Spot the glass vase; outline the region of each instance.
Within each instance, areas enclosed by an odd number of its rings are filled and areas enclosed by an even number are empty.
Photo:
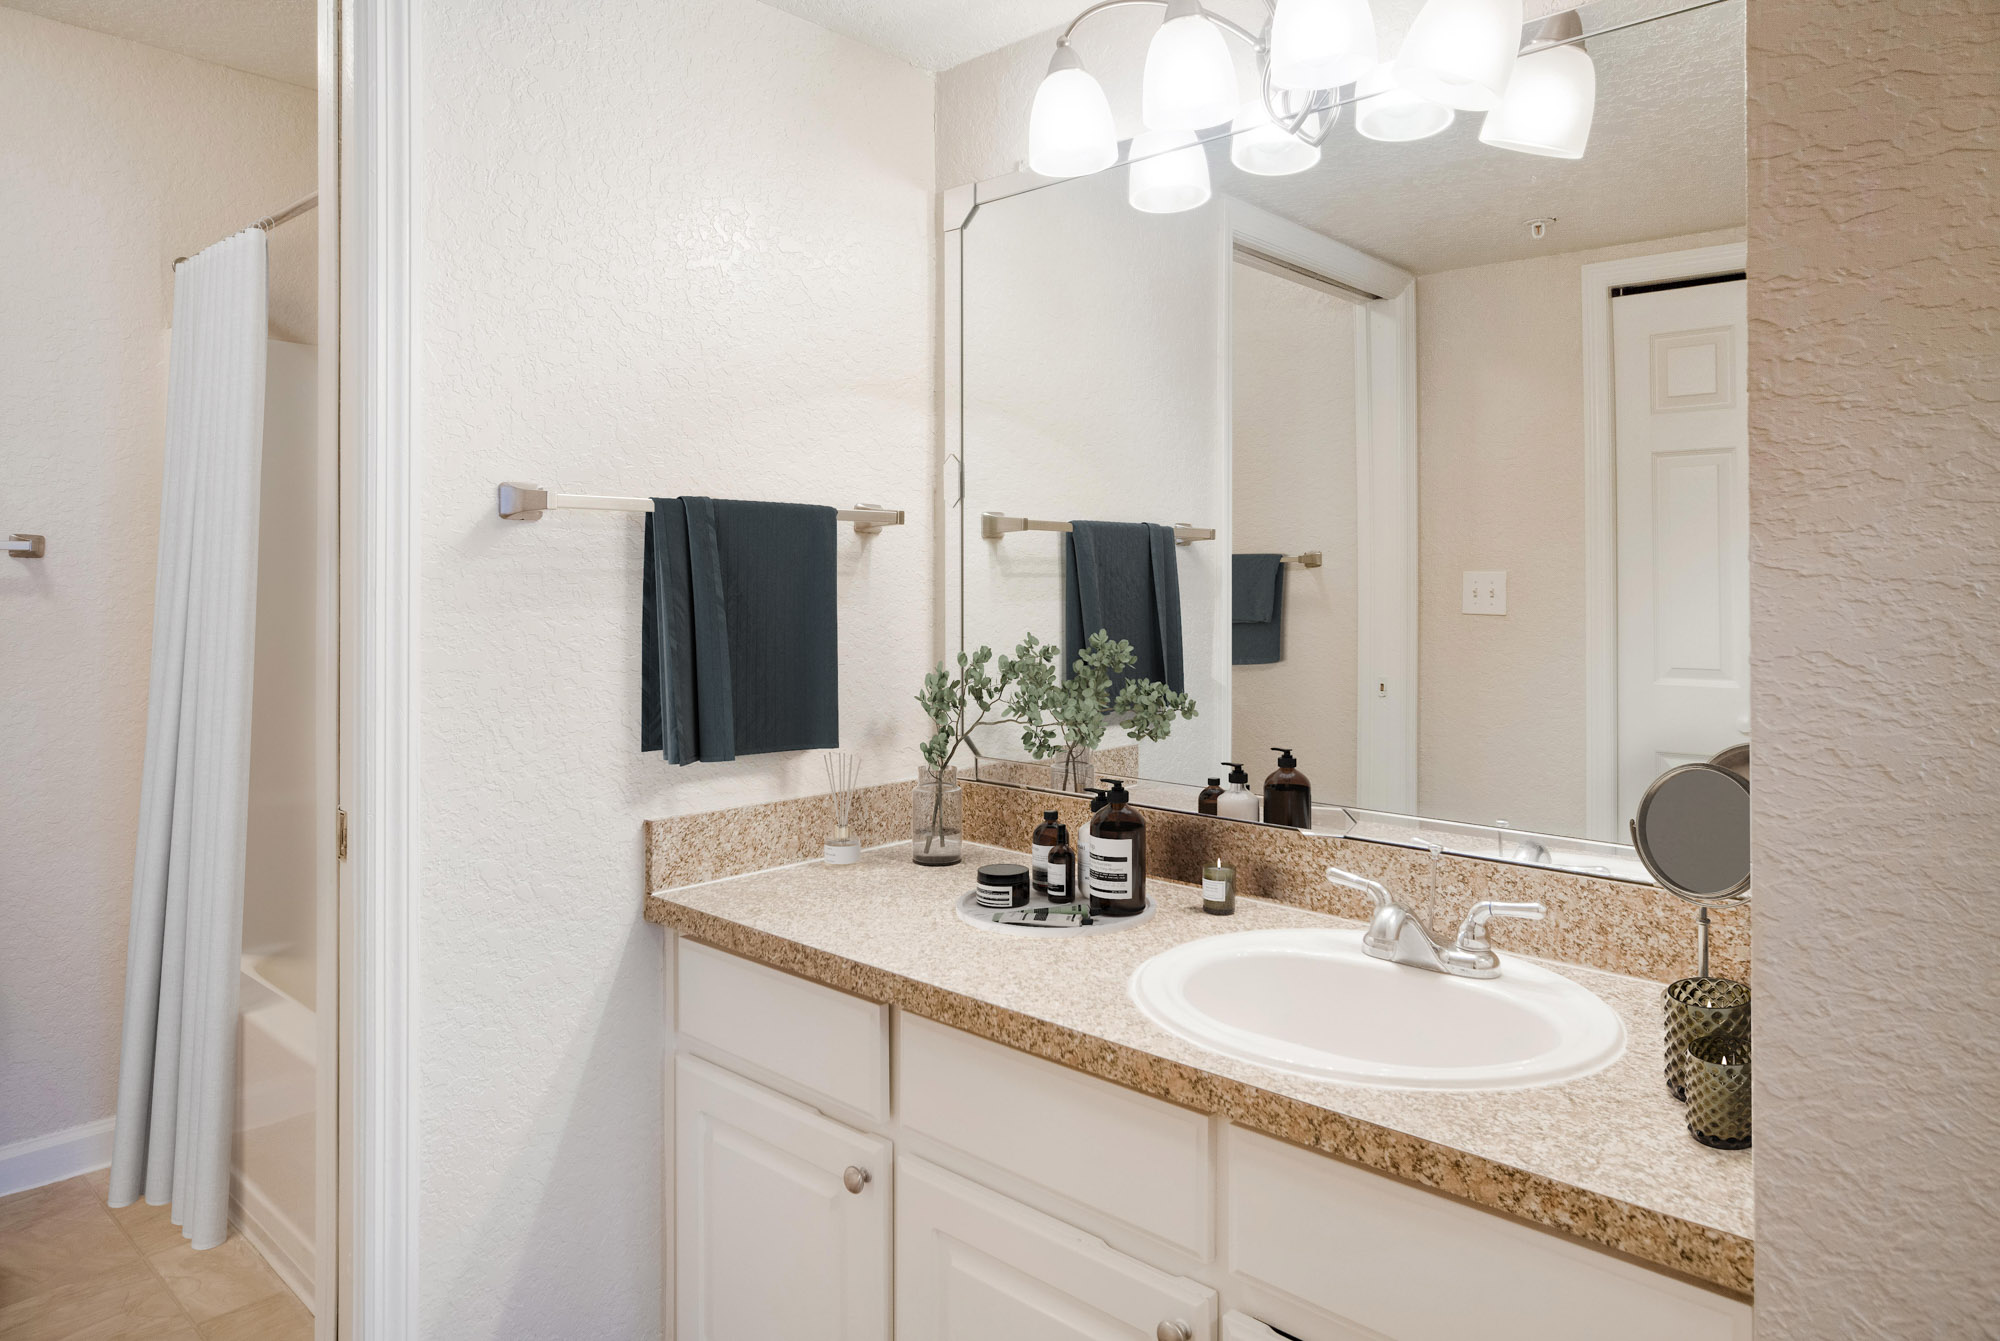
[[[915,864],[939,866],[957,864],[961,859],[963,820],[962,791],[955,766],[939,770],[924,766],[919,768],[912,794],[912,853]]]
[[[1053,790],[1080,793],[1095,787],[1097,779],[1093,750],[1079,746],[1059,753],[1050,760],[1050,785]]]

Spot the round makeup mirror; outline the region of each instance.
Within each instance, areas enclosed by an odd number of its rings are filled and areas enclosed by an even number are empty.
[[[1670,769],[1652,783],[1639,805],[1630,829],[1641,860],[1662,887],[1690,902],[1704,905],[1743,901],[1750,883],[1750,814],[1748,781],[1740,774],[1716,763],[1694,763]]]

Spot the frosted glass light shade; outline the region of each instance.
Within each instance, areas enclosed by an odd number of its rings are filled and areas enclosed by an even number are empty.
[[[1238,107],[1236,69],[1223,32],[1203,12],[1197,0],[1171,0],[1165,20],[1148,45],[1142,84],[1142,118],[1148,129],[1192,131],[1229,121]]]
[[[1395,63],[1396,80],[1403,87],[1435,103],[1463,110],[1487,111],[1501,105],[1521,44],[1523,17],[1522,0],[1427,0],[1411,27]]]
[[[1115,123],[1105,92],[1067,45],[1060,46],[1036,94],[1031,111],[1028,166],[1042,176],[1064,178],[1098,172],[1115,164],[1118,154]]]
[[[1232,164],[1241,171],[1260,176],[1284,176],[1304,171],[1316,165],[1321,159],[1321,148],[1302,141],[1273,122],[1261,101],[1254,100],[1244,105],[1232,123],[1230,150]]]
[[[1366,138],[1389,142],[1408,142],[1437,134],[1452,124],[1456,114],[1453,109],[1432,102],[1401,87],[1396,81],[1392,66],[1385,62],[1362,77],[1357,86],[1355,108],[1357,132]]]
[[[1146,131],[1134,139],[1131,151],[1134,160],[1129,167],[1128,203],[1139,211],[1157,214],[1175,213],[1196,208],[1210,200],[1211,190],[1206,151],[1192,131]]]
[[[1377,63],[1377,35],[1369,0],[1278,0],[1272,22],[1269,60],[1273,86],[1296,90],[1329,89],[1356,81]]]
[[[1595,83],[1594,62],[1578,44],[1545,49],[1520,57],[1501,106],[1486,115],[1478,137],[1483,143],[1527,153],[1566,159],[1580,159],[1584,153],[1594,113]]]

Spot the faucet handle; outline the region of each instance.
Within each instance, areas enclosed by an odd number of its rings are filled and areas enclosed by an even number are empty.
[[[1388,907],[1394,906],[1394,902],[1384,886],[1377,881],[1330,866],[1326,870],[1326,878],[1333,883],[1368,896],[1372,902],[1372,912],[1377,913]]]
[[[1485,934],[1488,921],[1495,917],[1540,920],[1546,916],[1546,907],[1538,902],[1509,902],[1481,901],[1473,906],[1461,924],[1455,943],[1457,949],[1470,952],[1490,950]]]

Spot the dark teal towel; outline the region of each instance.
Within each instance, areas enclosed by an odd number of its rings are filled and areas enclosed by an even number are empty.
[[[839,747],[835,509],[822,506],[689,498],[656,498],[646,521],[642,653],[641,750],[663,752],[668,762],[724,761],[749,754]]]
[[[1232,665],[1272,664],[1281,660],[1285,571],[1280,554],[1239,554],[1232,556]]]
[[[1100,630],[1132,644],[1137,662],[1125,675],[1114,677],[1113,695],[1129,677],[1160,681],[1177,692],[1184,692],[1183,637],[1176,549],[1172,527],[1151,524],[1073,521],[1065,543],[1066,590],[1063,673],[1066,677],[1088,636]]]

